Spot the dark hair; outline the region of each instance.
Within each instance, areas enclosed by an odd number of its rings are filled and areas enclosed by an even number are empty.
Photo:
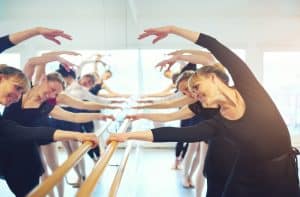
[[[76,79],[76,75],[75,71],[71,69],[70,71],[67,71],[61,63],[59,66],[59,67],[60,68],[55,71],[61,75],[61,76],[65,78],[68,77],[73,77],[71,78]]]
[[[179,89],[179,84],[184,81],[188,81],[188,80],[191,76],[195,74],[195,71],[189,70],[188,70],[184,72],[179,75],[176,81],[176,88]]]
[[[57,72],[52,72],[54,73],[50,73],[46,75],[47,81],[59,82],[62,86],[64,90],[65,88],[65,83],[64,79],[61,74]]]
[[[30,83],[28,79],[24,73],[20,70],[16,68],[9,66],[5,64],[0,64],[0,75],[2,75],[9,78],[12,77],[14,77],[18,79],[18,81],[22,87],[25,91],[29,89],[30,87]]]
[[[182,73],[186,71],[191,71],[189,70],[193,71],[196,71],[197,67],[196,69],[196,64],[190,63],[187,64],[181,69],[180,73]]]
[[[197,76],[202,74],[206,75],[207,74],[213,73],[216,74],[217,77],[221,79],[224,83],[228,85],[229,81],[229,77],[228,76],[225,72],[225,70],[220,68],[219,65],[215,65],[217,66],[204,66],[200,68],[196,71],[195,76]]]

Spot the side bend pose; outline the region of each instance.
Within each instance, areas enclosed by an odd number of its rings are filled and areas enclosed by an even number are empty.
[[[122,134],[113,135],[108,141],[108,143],[113,140],[122,141],[129,139],[134,139],[158,142],[169,141],[188,141],[192,142],[210,139],[218,133],[220,133],[233,142],[236,146],[238,150],[238,155],[224,189],[222,196],[228,196],[232,197],[241,196],[245,197],[256,196],[260,197],[267,196],[281,197],[282,196],[298,196],[299,192],[296,155],[291,146],[290,136],[286,125],[277,108],[272,100],[246,64],[235,54],[221,43],[215,39],[208,35],[173,26],[147,29],[140,35],[140,39],[153,35],[157,37],[152,41],[154,43],[168,36],[168,34],[175,34],[206,48],[213,54],[220,63],[224,65],[231,75],[235,85],[234,87],[230,87],[222,82],[215,72],[211,72],[207,67],[200,68],[194,76],[189,81],[189,86],[199,101],[201,101],[205,106],[215,104],[220,106],[219,112],[211,119],[202,122],[195,127],[181,128],[161,128],[140,132],[133,132]],[[175,57],[179,59],[188,58],[191,63],[194,55],[179,55]]]
[[[4,109],[3,117],[7,119],[13,120],[25,126],[48,126],[47,121],[49,115],[56,118],[66,120],[73,122],[87,122],[96,119],[100,119],[113,118],[110,116],[106,116],[98,113],[90,114],[76,114],[68,112],[55,104],[67,99],[57,99],[59,94],[63,89],[64,83],[63,78],[56,73],[53,73],[46,76],[41,83],[37,84],[31,89],[23,95],[20,101]],[[14,162],[25,160],[27,161],[20,170],[28,172],[32,169],[36,171],[36,173],[42,173],[44,168],[41,165],[40,161],[41,159],[39,155],[37,145],[35,144],[29,144],[25,147],[24,145],[21,149],[23,153],[20,153],[20,147],[17,146],[9,151],[11,151],[11,161]],[[58,162],[54,143],[49,145],[41,146],[42,151],[50,168],[54,171],[58,166]],[[95,105],[91,103],[82,103],[82,100],[77,102],[70,102],[67,104],[75,106],[78,104],[77,107],[84,106],[90,108]],[[45,63],[43,59],[49,59],[50,54],[46,57],[39,57],[40,62],[37,59],[33,62]],[[63,183],[60,183],[58,188],[60,196],[63,196]],[[31,60],[24,68],[34,67]],[[26,69],[30,74],[30,69]],[[71,129],[63,129],[66,130],[73,130]]]
[[[91,134],[83,134],[76,132],[69,132],[46,127],[26,127],[10,120],[8,120],[1,116],[0,121],[1,145],[0,152],[1,155],[0,170],[10,189],[16,196],[24,196],[39,183],[39,177],[42,173],[38,169],[34,169],[31,165],[29,171],[20,171],[18,170],[24,166],[24,162],[29,158],[26,158],[20,162],[14,162],[11,157],[22,157],[22,151],[28,147],[28,144],[47,144],[56,141],[68,140],[91,141],[96,145],[98,141],[95,135]],[[0,65],[0,86],[1,90],[0,97],[0,103],[7,107],[18,101],[23,93],[29,88],[29,82],[25,75],[18,69],[4,65]],[[17,153],[13,156],[10,152],[19,146]],[[19,114],[13,114],[16,116]]]

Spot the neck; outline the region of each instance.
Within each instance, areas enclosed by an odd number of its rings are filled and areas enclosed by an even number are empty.
[[[224,89],[223,87],[220,91],[221,91],[221,96],[219,102],[218,102],[219,104],[223,110],[236,107],[238,104],[238,98],[236,90],[227,86],[226,85]]]
[[[24,95],[24,101],[28,101],[31,100],[29,101],[39,102],[39,103],[41,102],[41,98],[39,94],[39,87],[36,86],[31,89],[25,94]]]

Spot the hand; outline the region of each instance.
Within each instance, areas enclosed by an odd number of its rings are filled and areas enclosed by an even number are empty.
[[[72,40],[72,37],[69,35],[65,33],[64,32],[64,31],[56,29],[51,29],[43,27],[39,27],[37,28],[39,33],[39,34],[46,38],[47,39],[48,39],[60,45],[61,43],[57,38],[57,37],[61,37],[69,40]]]
[[[170,58],[162,61],[158,63],[155,67],[160,67],[160,71],[162,71],[163,67],[164,67],[168,66],[166,70],[170,70],[171,67],[175,64],[178,59],[177,59],[178,57],[176,56],[174,56]]]
[[[182,55],[186,53],[186,51],[184,50],[178,50],[171,52],[166,55],[168,55],[172,56],[177,55]]]
[[[97,147],[97,146],[99,143],[99,141],[96,135],[92,133],[78,133],[77,140],[78,141],[83,142],[83,143],[87,141],[88,141],[92,142],[93,146],[92,146],[93,148]]]
[[[76,67],[76,65],[63,58],[59,56],[57,56],[56,59],[59,63],[60,62],[63,67],[69,72],[72,68]]]
[[[144,33],[140,34],[138,38],[138,39],[142,39],[144,38],[152,35],[156,36],[155,40],[154,38],[152,42],[154,44],[160,40],[168,36],[169,33],[171,33],[171,26],[163,26],[165,27],[153,28],[152,28],[144,30]]]
[[[142,118],[140,114],[134,114],[132,115],[127,115],[126,114],[125,119],[128,119],[132,121],[138,120]]]
[[[99,120],[105,120],[110,119],[114,121],[115,119],[116,118],[112,115],[107,115],[99,114],[98,117]]]
[[[128,140],[128,137],[126,133],[120,133],[116,134],[111,134],[107,140],[106,139],[106,144],[108,145],[113,141],[120,142],[124,142]]]

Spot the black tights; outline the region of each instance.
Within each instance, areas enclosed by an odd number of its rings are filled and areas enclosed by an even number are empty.
[[[175,154],[177,158],[181,156],[182,160],[183,159],[187,151],[188,145],[188,143],[186,142],[177,142],[175,152]]]

